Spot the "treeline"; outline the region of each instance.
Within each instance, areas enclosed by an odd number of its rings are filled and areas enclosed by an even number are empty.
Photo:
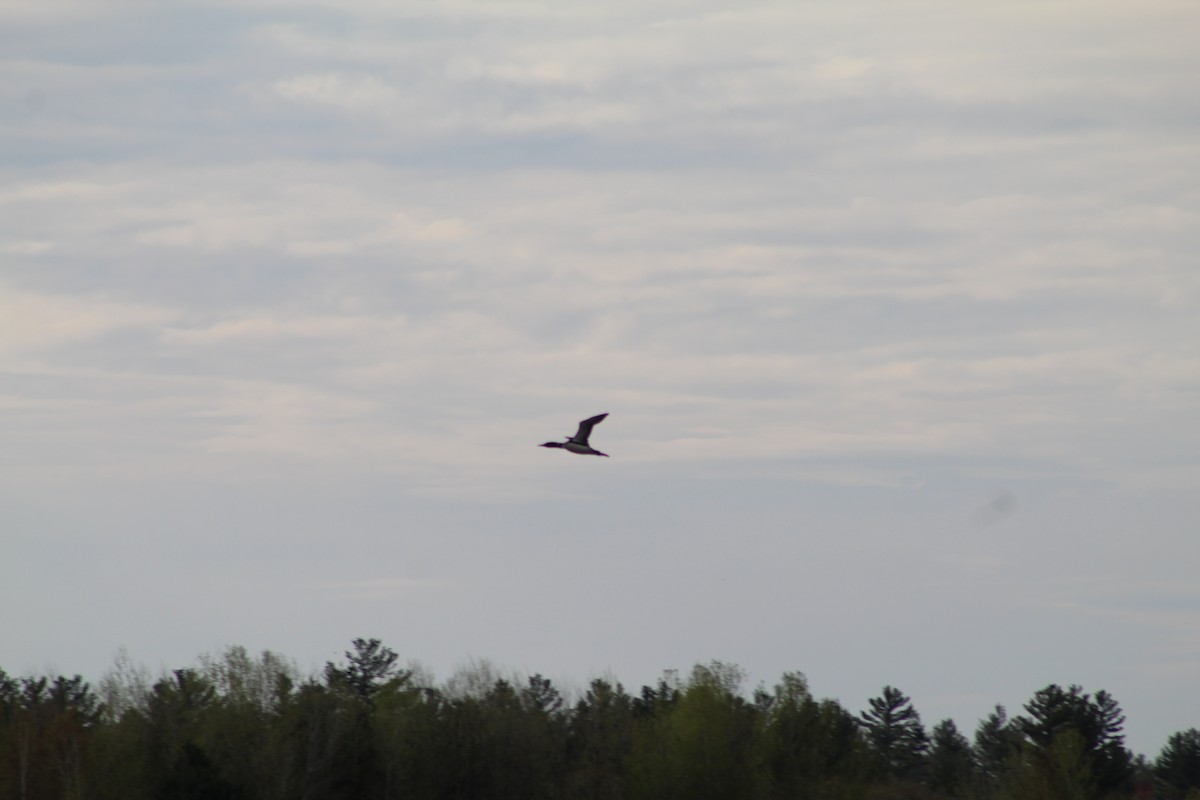
[[[1123,744],[1123,713],[1111,694],[1050,685],[1036,693],[1016,717],[997,706],[968,738],[946,719],[927,731],[908,697],[890,686],[855,714],[834,700],[814,698],[800,673],[785,673],[776,685],[744,693],[742,670],[719,662],[696,666],[687,677],[668,672],[655,684],[630,693],[618,682],[597,678],[572,702],[540,674],[521,679],[501,676],[483,663],[438,685],[417,670],[398,667],[396,653],[377,640],[356,639],[341,663],[328,663],[321,674],[303,677],[292,663],[268,651],[255,659],[238,646],[155,680],[122,657],[94,689],[80,677],[12,677],[0,670],[0,800],[260,800],[476,800],[738,800],[866,800],[960,798],[975,800],[1085,800],[1109,798],[1200,798],[1200,730],[1176,733],[1152,764],[1133,756]]]

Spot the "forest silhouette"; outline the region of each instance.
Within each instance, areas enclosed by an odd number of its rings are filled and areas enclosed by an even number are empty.
[[[1110,798],[1200,799],[1200,729],[1173,734],[1153,762],[1128,751],[1123,740],[1124,713],[1110,693],[1052,684],[1035,693],[1016,716],[997,705],[968,738],[948,719],[927,730],[908,696],[888,685],[858,713],[812,694],[802,673],[788,672],[776,684],[745,691],[743,670],[720,661],[696,666],[685,676],[669,670],[654,684],[631,694],[617,680],[601,678],[569,697],[542,675],[517,677],[478,661],[437,686],[419,667],[401,668],[397,654],[377,639],[355,639],[341,662],[329,662],[319,674],[304,676],[290,660],[269,651],[255,657],[239,646],[156,678],[123,655],[94,688],[78,676],[10,676],[0,669],[0,800],[343,800],[738,800],[937,800],[1106,800]]]

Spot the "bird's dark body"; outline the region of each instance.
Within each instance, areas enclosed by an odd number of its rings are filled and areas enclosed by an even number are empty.
[[[579,427],[575,435],[569,438],[564,442],[548,442],[539,446],[543,447],[564,449],[570,452],[583,455],[607,456],[608,455],[592,448],[589,444],[589,438],[593,427],[609,415],[604,413],[579,422]]]

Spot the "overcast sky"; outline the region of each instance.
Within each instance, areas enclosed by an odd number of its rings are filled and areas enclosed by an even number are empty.
[[[1200,424],[1200,7],[1188,0],[656,2],[265,0],[189,3],[6,0],[0,11],[0,667],[17,674],[53,670],[99,678],[120,648],[153,670],[185,666],[230,644],[277,651],[312,669],[340,656],[354,636],[376,637],[444,679],[472,657],[579,686],[609,672],[634,691],[666,670],[721,658],[749,671],[748,687],[799,669],[815,691],[858,711],[888,683],[911,695],[927,726],[950,716],[967,732],[999,702],[1013,712],[1049,682],[1109,690],[1125,707],[1130,746],[1153,757],[1171,733],[1200,724]],[[534,447],[605,411],[592,437],[609,460]]]

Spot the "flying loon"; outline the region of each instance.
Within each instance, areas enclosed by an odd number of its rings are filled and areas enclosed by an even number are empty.
[[[608,455],[592,448],[587,442],[593,427],[607,417],[609,413],[603,413],[580,422],[578,430],[574,436],[568,438],[566,442],[548,442],[539,446],[544,447],[565,449],[572,453],[587,455],[606,456]]]

